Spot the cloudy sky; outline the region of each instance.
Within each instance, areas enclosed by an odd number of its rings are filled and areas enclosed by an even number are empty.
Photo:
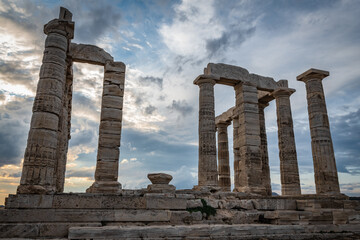
[[[15,193],[21,174],[21,166],[29,128],[32,104],[35,94],[44,43],[43,25],[58,16],[59,6],[64,6],[72,12],[75,23],[75,37],[73,42],[91,44],[102,47],[113,56],[115,60],[124,62],[127,66],[120,159],[119,182],[126,188],[142,188],[148,185],[147,172],[166,172],[174,177],[172,182],[178,189],[191,187],[197,183],[197,160],[198,88],[192,82],[209,62],[230,64],[243,67],[256,74],[272,77],[276,80],[287,79],[290,87],[297,89],[291,98],[302,193],[314,193],[314,182],[305,88],[304,83],[296,81],[296,76],[311,68],[315,68],[330,71],[330,76],[323,81],[342,193],[355,196],[360,194],[360,20],[360,1],[304,0],[242,0],[124,1],[28,1],[0,0],[0,205],[8,193]],[[92,184],[95,166],[101,98],[103,69],[97,66],[75,63],[74,68],[74,86],[71,136],[66,175],[65,192],[83,192]],[[266,125],[268,137],[272,187],[275,192],[280,192],[280,182],[275,101],[266,108]],[[215,86],[215,106],[217,115],[232,107],[235,101],[234,91],[231,87]],[[229,133],[231,164],[232,169],[232,137]],[[227,130],[232,133],[232,126]]]

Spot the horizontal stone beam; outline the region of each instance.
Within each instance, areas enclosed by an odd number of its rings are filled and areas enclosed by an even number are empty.
[[[70,48],[70,54],[74,62],[86,63],[98,65],[105,66],[106,62],[113,62],[114,59],[111,55],[101,48],[93,45],[81,44],[71,43]]]
[[[273,78],[261,76],[256,74],[250,74],[246,69],[236,66],[225,64],[219,64],[209,63],[204,70],[204,75],[211,75],[215,77],[216,83],[225,85],[234,86],[241,82],[246,82],[250,83],[255,86],[260,90],[271,91],[275,90],[278,86],[276,82],[275,82]]]
[[[236,107],[233,107],[229,109],[225,112],[221,114],[215,118],[215,124],[230,122],[232,121],[232,118],[234,114],[233,112],[235,108]]]

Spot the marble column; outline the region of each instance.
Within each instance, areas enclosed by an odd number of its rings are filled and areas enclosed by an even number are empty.
[[[271,182],[270,175],[270,171],[268,154],[267,141],[265,118],[264,110],[269,104],[266,102],[259,100],[259,106],[258,104],[259,110],[259,116],[260,130],[261,150],[262,170],[262,183],[266,190],[266,195],[271,196],[272,194]]]
[[[214,90],[215,80],[206,77],[206,75],[200,75],[193,83],[199,86],[199,150],[198,173],[198,187],[208,186],[213,187],[217,187],[218,185],[217,160],[216,155],[216,134],[215,121],[214,98]]]
[[[338,177],[335,159],[334,152],[326,106],[325,97],[322,84],[322,79],[329,76],[329,72],[315,69],[310,69],[297,77],[297,80],[305,83],[306,87],[308,107],[309,120],[311,136],[312,153],[313,157],[316,190],[317,194],[339,194],[340,192]]]
[[[239,181],[240,169],[239,167],[240,163],[240,152],[238,142],[239,144],[239,133],[238,135],[239,127],[239,116],[237,115],[235,115],[232,120],[233,126],[233,145],[234,163],[234,190],[235,192],[237,188],[240,187]],[[235,111],[236,113],[236,108]]]
[[[238,129],[239,140],[238,144],[240,153],[239,172],[239,186],[235,190],[239,192],[262,195],[266,195],[266,190],[261,180],[262,172],[261,145],[258,100],[258,93],[257,88],[249,83],[243,83],[235,86],[236,98],[236,107],[239,114],[239,131]]]
[[[222,191],[231,191],[230,169],[229,162],[228,136],[228,132],[227,129],[230,124],[230,122],[221,122],[217,124],[216,123],[218,138],[218,165],[219,187],[220,187]]]
[[[293,123],[291,111],[290,99],[290,95],[296,91],[285,87],[281,87],[272,93],[276,100],[277,123],[278,127],[278,143],[279,147],[280,169],[281,181],[282,195],[301,195],[301,191],[297,158],[296,148],[293,127]]]
[[[88,193],[120,193],[122,188],[118,180],[119,156],[120,152],[119,151],[121,137],[122,119],[123,100],[125,77],[125,64],[121,62],[110,62],[105,65],[104,72],[104,80],[100,122],[99,131],[99,138],[97,160],[95,175],[95,181],[90,188],[86,189]]]
[[[45,43],[45,47],[36,95],[33,107],[33,112],[24,159],[21,181],[16,192],[26,194],[49,194],[57,192],[56,179],[58,161],[59,136],[61,131],[60,127],[62,119],[60,119],[63,112],[63,105],[65,97],[66,88],[67,54],[69,47],[70,41],[73,37],[74,29],[74,22],[72,22],[72,15],[66,8],[61,8],[59,19],[54,19],[44,26],[44,32],[47,36]]]

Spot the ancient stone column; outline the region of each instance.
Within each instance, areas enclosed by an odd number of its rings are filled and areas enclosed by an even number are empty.
[[[296,91],[285,87],[281,87],[272,93],[276,100],[277,121],[278,129],[278,143],[279,147],[280,169],[281,181],[282,195],[301,195],[301,191],[297,158],[296,148],[293,127],[293,123],[291,111],[290,99],[290,95]]]
[[[95,181],[91,187],[87,189],[87,192],[94,193],[116,193],[120,192],[122,188],[120,183],[118,181],[119,151],[121,135],[122,119],[123,97],[124,93],[125,71],[125,64],[121,62],[110,62],[105,65],[104,72],[104,80],[101,113],[101,119],[99,129],[99,138],[97,160],[95,175]]]
[[[59,133],[62,119],[60,119],[63,111],[63,105],[66,92],[66,71],[68,66],[66,60],[70,41],[73,37],[74,29],[74,24],[72,21],[72,15],[67,9],[61,8],[59,19],[54,19],[44,26],[44,32],[47,36],[45,43],[45,47],[37,90],[36,96],[34,102],[33,111],[27,145],[25,152],[21,181],[16,192],[27,194],[50,194],[56,192],[56,182]]]
[[[239,181],[240,167],[239,169],[240,159],[240,152],[239,147],[237,143],[239,142],[239,136],[238,132],[239,128],[239,119],[238,115],[235,115],[233,118],[232,122],[233,124],[233,145],[234,163],[234,192],[240,186]],[[234,111],[236,112],[236,108]]]
[[[239,171],[239,186],[234,190],[241,192],[264,195],[266,195],[266,190],[261,179],[262,173],[261,145],[258,100],[258,92],[256,87],[248,83],[242,83],[235,85],[236,99],[236,107],[239,114],[239,128],[238,133],[239,137],[237,145],[239,146],[240,154]]]
[[[208,186],[217,187],[218,185],[217,161],[216,154],[216,134],[215,121],[214,98],[214,90],[215,80],[206,77],[206,75],[202,75],[195,80],[194,84],[198,85],[200,90],[199,93],[199,151],[198,174],[198,187]]]
[[[231,191],[230,169],[229,164],[229,160],[228,139],[228,135],[227,128],[230,124],[230,122],[221,122],[216,124],[218,136],[218,165],[219,187],[220,187],[222,191]]]
[[[268,156],[267,139],[265,121],[265,117],[264,110],[269,104],[266,102],[259,100],[259,106],[258,104],[259,110],[259,115],[260,131],[261,151],[262,171],[262,183],[266,190],[266,195],[271,196],[272,194],[271,182],[270,175],[269,160]]]
[[[322,83],[322,79],[329,76],[329,72],[315,69],[310,69],[297,77],[297,80],[305,82],[306,86],[309,120],[311,136],[312,153],[313,157],[316,190],[317,194],[339,194],[340,192],[336,165],[332,140],[330,130],[324,93]]]

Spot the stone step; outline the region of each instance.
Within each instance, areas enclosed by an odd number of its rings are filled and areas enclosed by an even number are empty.
[[[93,239],[93,240],[102,239],[190,239],[261,239],[262,237],[265,239],[312,239],[316,236],[321,237],[315,239],[335,239],[340,236],[342,240],[343,237],[360,236],[360,225],[319,225],[315,226],[289,225],[268,225],[244,224],[242,225],[203,225],[181,226],[117,226],[95,227],[73,227],[69,229],[69,234],[68,238],[72,240]]]

